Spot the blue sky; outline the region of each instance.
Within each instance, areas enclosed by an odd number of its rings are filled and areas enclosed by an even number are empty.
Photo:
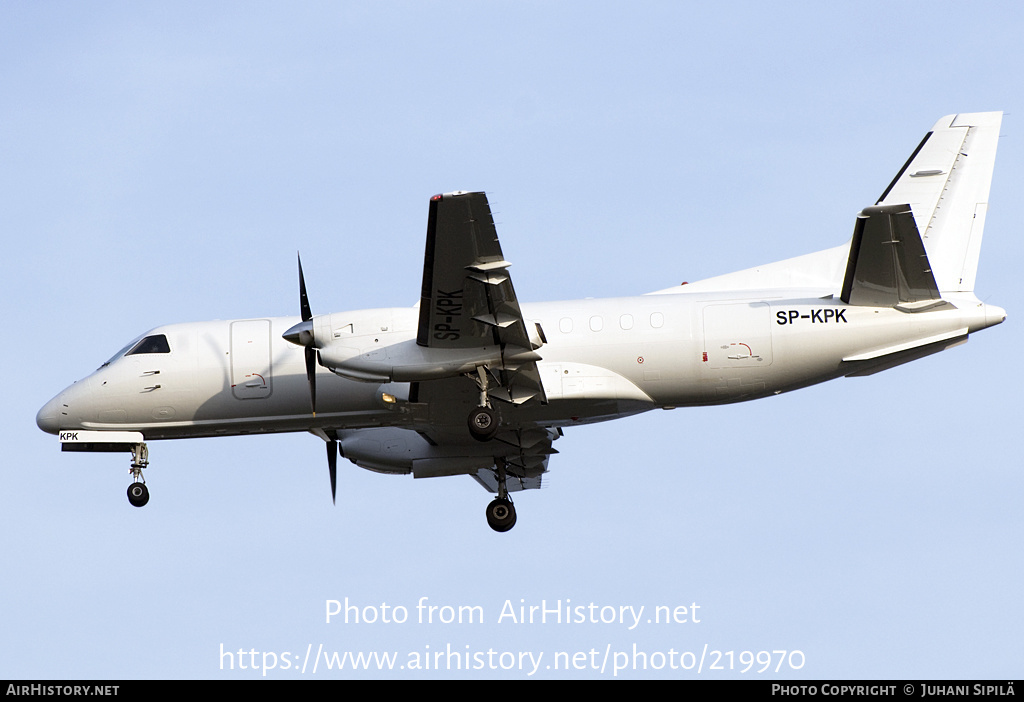
[[[843,6],[749,3],[345,3],[5,3],[0,8],[0,217],[8,249],[0,264],[8,332],[1,351],[9,387],[2,409],[6,458],[0,476],[0,678],[253,678],[403,677],[610,678],[614,671],[589,666],[607,653],[734,651],[733,669],[716,670],[628,669],[617,677],[710,678],[1012,678],[1020,672],[1022,487],[1014,350],[1021,346],[1017,197],[1022,190],[1021,9],[1005,3],[865,2]],[[745,405],[655,413],[565,432],[544,489],[517,497],[517,528],[502,536],[485,527],[486,493],[468,477],[415,481],[341,465],[337,506],[331,506],[322,442],[304,434],[151,443],[150,504],[140,511],[127,505],[128,461],[123,455],[67,455],[33,423],[38,407],[143,331],[163,323],[297,314],[295,251],[301,250],[313,308],[318,312],[413,304],[418,297],[428,197],[456,189],[487,190],[521,301],[636,294],[833,246],[849,237],[857,211],[873,203],[926,131],[944,114],[1005,110],[977,289],[980,298],[1006,308],[1008,321],[955,349],[872,377],[848,379]],[[668,624],[515,624],[498,618],[505,605],[567,604],[605,607],[699,606],[699,622]],[[271,670],[231,669],[221,650],[302,654],[323,650],[396,652],[406,668],[383,672]],[[448,648],[460,653],[495,651],[496,670],[409,670],[409,657]],[[326,603],[346,599],[362,607],[406,607],[406,623],[326,623]],[[742,674],[740,651],[801,651],[801,669]],[[430,605],[480,608],[482,624],[413,622],[423,597]],[[586,667],[548,668],[558,652],[585,652]],[[543,655],[539,670],[508,664],[510,651]]]

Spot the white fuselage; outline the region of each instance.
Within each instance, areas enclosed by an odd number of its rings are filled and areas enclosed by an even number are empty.
[[[1002,113],[946,115],[930,130],[876,202],[859,211],[847,244],[639,296],[523,304],[516,294],[484,191],[454,191],[430,197],[419,306],[313,315],[299,260],[299,317],[248,319],[165,326],[140,337],[93,374],[64,390],[37,413],[37,424],[60,437],[63,451],[131,451],[130,504],[142,507],[150,497],[143,478],[149,440],[307,430],[325,441],[333,496],[339,455],[368,470],[425,477],[468,475],[497,496],[487,507],[488,525],[500,533],[513,527],[517,518],[509,492],[539,488],[562,429],[662,408],[724,404],[766,397],[843,376],[869,375],[963,343],[971,333],[1004,321],[1004,310],[981,303],[973,294]],[[806,210],[791,208],[787,216],[806,216]]]
[[[540,323],[546,342],[537,350],[546,403],[518,409],[516,420],[556,427],[607,420],[656,408],[719,404],[765,397],[842,376],[892,366],[963,341],[967,334],[1001,322],[1006,314],[967,295],[946,309],[909,313],[895,309],[845,305],[827,290],[734,294],[686,293],[682,286],[678,293],[522,305],[524,320]],[[39,427],[51,432],[70,429],[139,431],[147,440],[256,433],[395,426],[416,427],[422,416],[405,409],[409,383],[353,381],[318,367],[317,413],[312,413],[301,348],[282,339],[282,334],[299,320],[295,316],[169,325],[148,332],[167,336],[170,352],[122,355],[58,394],[38,414]],[[416,337],[417,309],[391,308],[318,316],[319,330],[330,330],[373,368],[384,368]],[[397,399],[392,404],[382,401],[384,392]]]

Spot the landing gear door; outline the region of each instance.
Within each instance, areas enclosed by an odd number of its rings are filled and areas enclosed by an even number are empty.
[[[231,384],[234,397],[241,400],[262,399],[270,396],[272,392],[271,341],[271,324],[269,320],[240,320],[231,323]]]

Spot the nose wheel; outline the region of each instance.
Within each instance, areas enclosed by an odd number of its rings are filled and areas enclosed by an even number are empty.
[[[143,507],[148,503],[150,494],[141,471],[148,466],[148,449],[145,443],[131,445],[132,463],[130,470],[134,480],[127,490],[127,494],[130,504],[136,507]]]
[[[135,482],[128,487],[127,494],[130,504],[136,507],[141,507],[147,504],[149,500],[149,491],[144,482]]]

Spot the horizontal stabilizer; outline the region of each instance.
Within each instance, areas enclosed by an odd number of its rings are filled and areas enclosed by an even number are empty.
[[[896,354],[908,350],[948,341],[966,339],[968,335],[968,328],[961,328],[929,337],[902,343],[842,358],[844,362],[866,361]]]
[[[850,248],[846,274],[840,299],[848,304],[860,306],[893,307],[903,304],[925,303],[941,299],[910,204],[868,207],[858,215]]]
[[[845,377],[864,377],[905,364],[968,342],[968,328],[963,329],[891,347],[844,358],[844,365],[848,363],[851,369]]]

